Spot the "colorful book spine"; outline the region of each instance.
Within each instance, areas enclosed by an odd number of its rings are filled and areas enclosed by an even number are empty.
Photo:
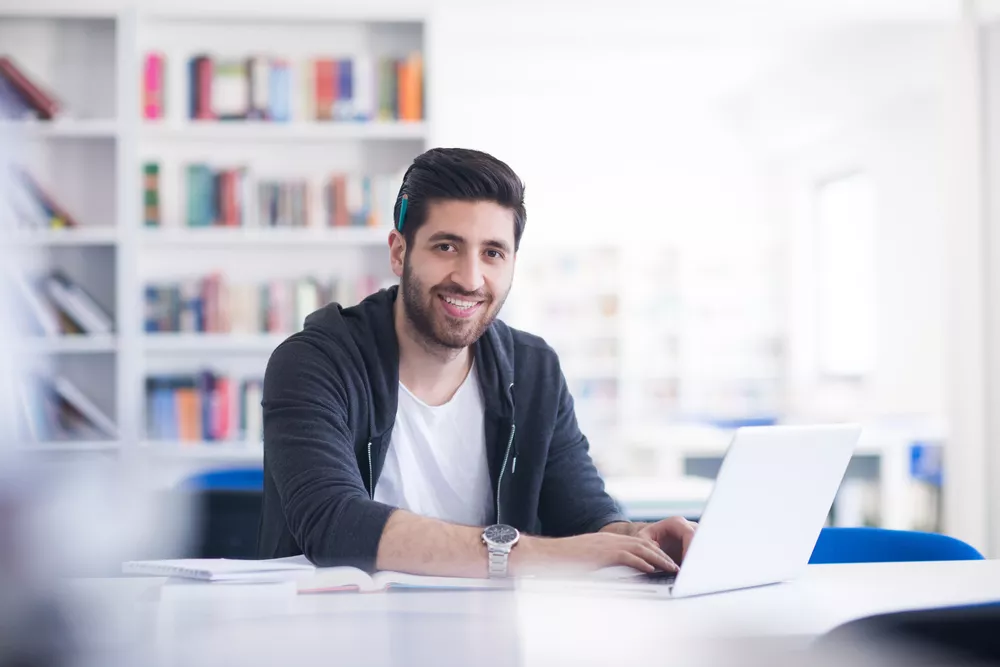
[[[159,180],[160,168],[158,163],[154,162],[150,162],[143,165],[143,190],[144,212],[144,225],[147,227],[159,227],[161,224],[160,205],[160,184]]]
[[[152,441],[179,441],[183,443],[220,443],[240,441],[259,444],[263,437],[262,408],[262,381],[258,376],[238,379],[206,369],[190,374],[151,375],[146,378],[147,436]]]
[[[242,58],[212,58],[206,55],[197,55],[188,62],[190,119],[251,120],[281,122],[296,120],[349,122],[360,121],[418,121],[424,118],[424,68],[422,55],[417,51],[404,58],[399,58],[361,54],[351,57],[309,59],[295,65],[284,59],[253,55]],[[163,114],[162,88],[164,60],[154,54],[148,54],[146,63],[145,86],[147,91],[154,91],[160,83],[160,95],[147,92],[145,110],[148,118]]]
[[[143,117],[149,120],[162,119],[165,112],[165,93],[164,89],[165,83],[165,58],[162,53],[153,52],[146,54],[143,70],[143,85],[142,89],[143,99]]]
[[[9,82],[10,86],[21,98],[26,105],[36,112],[39,117],[44,120],[51,120],[59,114],[63,105],[52,95],[35,82],[8,56],[0,56],[0,75]]]
[[[357,279],[333,278],[325,281],[312,277],[290,280],[274,280],[262,283],[230,283],[216,273],[199,279],[147,284],[144,290],[144,328],[147,333],[264,334],[288,334],[301,328],[306,317],[333,300],[344,306],[354,305],[379,288],[380,282],[371,276],[363,276]]]

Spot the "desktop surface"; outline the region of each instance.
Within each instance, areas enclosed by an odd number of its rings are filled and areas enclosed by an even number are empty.
[[[157,665],[328,665],[335,655],[337,664],[370,665],[476,664],[481,665],[569,664],[666,664],[663,651],[670,647],[675,664],[703,664],[705,647],[738,646],[741,640],[775,640],[774,646],[800,645],[850,620],[884,612],[1000,601],[1000,560],[808,566],[805,576],[794,582],[682,599],[573,590],[548,582],[526,582],[515,591],[351,593],[300,595],[283,586],[180,585],[153,578],[75,581],[74,590],[95,598],[119,625],[154,638]],[[715,664],[743,664],[738,653],[720,658]]]

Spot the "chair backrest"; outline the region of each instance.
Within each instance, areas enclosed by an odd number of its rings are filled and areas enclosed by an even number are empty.
[[[232,468],[207,471],[189,478],[182,483],[182,488],[193,491],[198,490],[254,491],[263,492],[263,470],[259,467],[248,467],[246,468]]]
[[[194,512],[191,551],[187,556],[193,558],[232,558],[251,559],[256,558],[256,546],[262,500],[263,482],[263,470],[258,467],[222,469],[208,471],[189,478],[180,485],[180,492],[190,495],[193,501],[191,507]]]
[[[812,564],[880,562],[932,561],[955,560],[982,560],[983,556],[974,548],[961,540],[936,533],[861,527],[827,527],[822,530],[810,559]]]

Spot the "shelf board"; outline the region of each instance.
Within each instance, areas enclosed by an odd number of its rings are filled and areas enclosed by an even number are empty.
[[[112,226],[92,226],[60,229],[50,229],[31,231],[17,231],[8,235],[8,239],[13,245],[32,246],[86,246],[115,245],[118,240],[118,229]]]
[[[200,141],[238,141],[242,142],[267,141],[300,141],[304,142],[356,140],[421,140],[427,136],[427,125],[422,122],[292,122],[286,123],[262,121],[194,121],[179,123],[162,123],[148,122],[143,125],[142,136],[146,138]]]
[[[293,246],[298,245],[342,245],[346,246],[387,245],[390,227],[294,228],[219,228],[213,227],[199,228],[181,227],[176,228],[146,229],[141,236],[148,246],[205,245],[232,247],[267,245]]]
[[[269,353],[291,334],[230,334],[208,333],[148,333],[143,336],[143,346],[147,352],[165,353],[178,352],[247,353]]]
[[[62,336],[38,337],[25,337],[17,341],[17,349],[30,354],[62,354],[85,353],[104,353],[116,351],[118,346],[116,337],[112,335],[64,335]]]
[[[58,119],[50,121],[36,120],[20,121],[4,120],[0,122],[0,134],[18,136],[26,138],[80,138],[113,139],[118,135],[118,124],[112,120],[91,120]]]
[[[157,457],[179,459],[224,461],[261,462],[263,454],[263,448],[261,443],[227,441],[223,442],[179,441],[168,442],[160,441],[145,441],[140,444],[144,450]]]
[[[21,446],[18,451],[26,453],[63,453],[118,451],[121,446],[119,441],[55,441],[53,442],[44,442],[32,443]]]

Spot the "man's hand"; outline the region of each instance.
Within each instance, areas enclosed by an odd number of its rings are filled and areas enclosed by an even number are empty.
[[[654,542],[677,563],[682,563],[684,557],[694,536],[696,524],[682,517],[677,516],[665,519],[652,524],[646,524],[637,531],[637,536],[646,538]]]
[[[693,538],[697,524],[686,520],[682,517],[676,516],[651,524],[634,522],[617,522],[609,524],[600,530],[603,532],[647,538],[654,542],[677,563],[681,563]]]
[[[655,540],[642,536],[631,536],[607,532],[601,532],[570,537],[553,539],[524,536],[511,552],[510,559],[512,573],[519,575],[551,572],[562,573],[573,573],[583,571],[591,571],[605,567],[623,565],[645,572],[660,570],[671,572],[678,570],[675,562],[663,552]]]

